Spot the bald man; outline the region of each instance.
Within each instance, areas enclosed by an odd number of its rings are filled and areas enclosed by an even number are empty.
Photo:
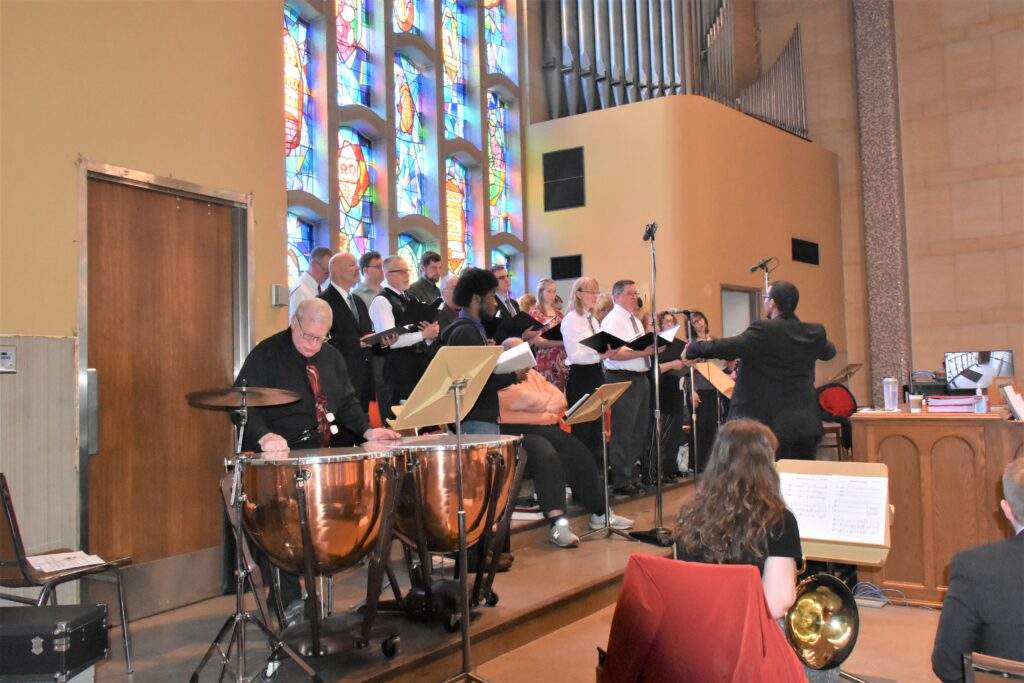
[[[350,381],[364,411],[368,408],[372,392],[373,379],[370,370],[371,350],[360,342],[360,338],[372,333],[373,328],[367,307],[361,297],[355,295],[352,290],[359,281],[359,266],[355,256],[349,253],[338,253],[331,258],[329,264],[329,285],[317,296],[330,306],[333,318],[330,330],[330,344],[337,348],[345,360]]]
[[[297,393],[301,400],[285,405],[249,409],[243,449],[256,451],[284,451],[293,448],[341,447],[364,441],[398,438],[398,434],[388,429],[372,429],[352,387],[345,362],[340,352],[327,342],[333,316],[330,306],[323,299],[313,298],[300,302],[288,328],[260,342],[249,354],[235,382],[238,387],[244,379],[248,386],[286,389]],[[338,434],[332,434],[331,424],[339,425]],[[333,424],[327,418],[327,413],[336,416]]]

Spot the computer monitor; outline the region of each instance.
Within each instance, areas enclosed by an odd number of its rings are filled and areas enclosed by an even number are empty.
[[[948,352],[944,353],[944,365],[946,373],[947,385],[950,390],[973,390],[979,387],[987,388],[995,376],[1014,376],[1013,355],[1012,351],[1006,350],[998,351],[982,351]]]

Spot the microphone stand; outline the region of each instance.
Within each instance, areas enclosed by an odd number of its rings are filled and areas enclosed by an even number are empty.
[[[693,466],[693,475],[695,481],[698,474],[698,435],[697,426],[698,422],[697,407],[696,402],[692,399],[696,393],[695,374],[694,363],[689,364],[689,386],[690,396],[687,397],[690,404],[691,420],[691,434],[693,446],[692,460]],[[694,338],[692,318],[690,313],[686,315],[687,327],[687,343],[692,342]]]
[[[654,388],[654,427],[656,470],[655,495],[655,527],[646,531],[630,532],[630,536],[643,542],[665,547],[672,545],[671,533],[663,524],[663,503],[661,429],[659,349],[657,325],[655,321],[653,362]],[[656,258],[655,235],[657,228],[657,223],[650,223],[645,227],[644,240],[650,242],[651,268],[651,308],[652,316],[657,317],[656,296]],[[611,514],[606,509],[606,515]]]

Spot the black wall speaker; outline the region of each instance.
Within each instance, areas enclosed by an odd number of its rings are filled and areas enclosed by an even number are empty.
[[[582,259],[581,255],[551,257],[551,279],[558,280],[574,279],[582,276]]]
[[[584,157],[582,147],[544,153],[542,157],[544,188],[544,211],[551,211],[585,206]]]
[[[819,265],[819,247],[818,243],[794,238],[791,239],[792,249],[792,261],[807,263],[814,265]]]

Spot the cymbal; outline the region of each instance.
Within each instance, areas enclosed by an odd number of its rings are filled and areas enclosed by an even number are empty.
[[[274,406],[292,403],[299,400],[300,396],[294,392],[282,389],[254,387],[230,387],[218,389],[211,389],[192,392],[186,395],[186,400],[195,407],[206,408],[240,408],[243,404],[241,399],[245,396],[245,405],[250,407]]]

